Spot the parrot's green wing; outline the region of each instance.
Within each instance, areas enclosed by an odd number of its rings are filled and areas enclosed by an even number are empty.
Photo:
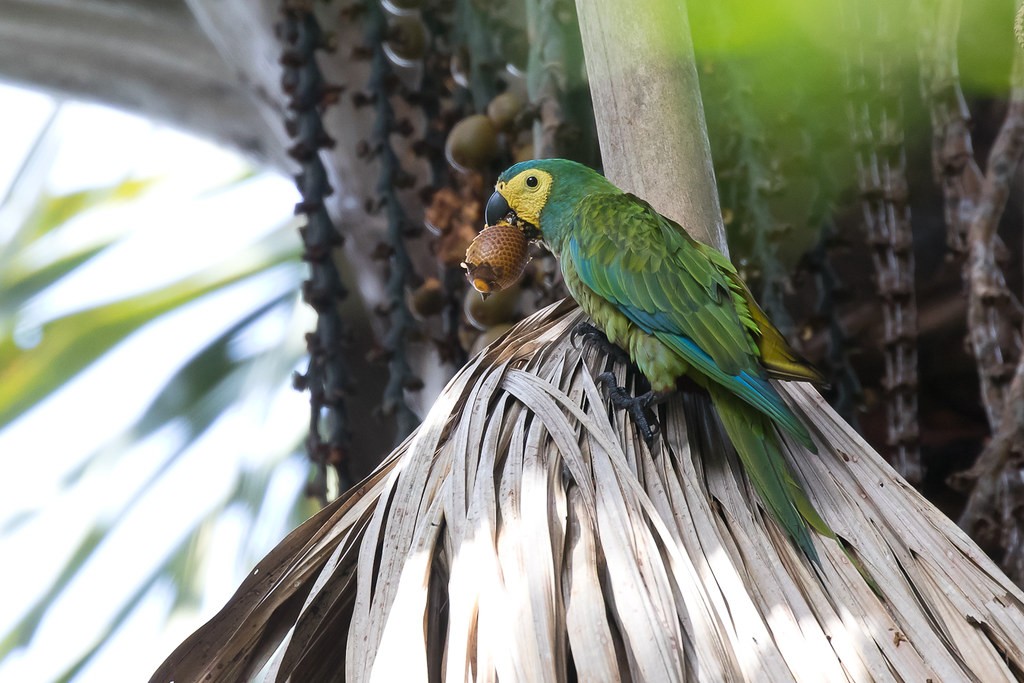
[[[785,378],[818,379],[818,375],[798,358],[756,304],[729,261],[717,251],[690,238],[681,228],[652,209],[648,204],[629,194],[594,194],[579,203],[575,211],[566,253],[581,283],[621,311],[633,323],[678,353],[690,366],[711,381],[707,386],[726,430],[753,485],[771,513],[812,561],[821,565],[807,526],[832,539],[837,537],[818,514],[784,461],[772,421],[789,431],[813,451],[814,446],[807,431],[768,381],[770,373]]]
[[[772,418],[809,448],[815,449],[806,429],[768,381],[770,364],[780,366],[776,375],[788,378],[817,379],[818,375],[799,360],[753,301],[731,263],[719,252],[690,238],[679,226],[655,211],[650,205],[630,194],[595,194],[580,202],[573,214],[568,253],[582,283],[615,306],[636,325],[674,350],[694,369]],[[769,363],[763,364],[763,347],[771,351]]]

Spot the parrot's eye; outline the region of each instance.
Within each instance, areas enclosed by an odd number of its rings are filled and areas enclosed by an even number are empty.
[[[526,185],[530,188],[534,188],[538,186],[538,180],[536,176],[528,176],[525,181]]]

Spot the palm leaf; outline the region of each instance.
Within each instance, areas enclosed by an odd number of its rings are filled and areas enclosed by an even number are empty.
[[[0,430],[59,391],[82,370],[129,343],[137,331],[190,304],[202,302],[231,287],[255,283],[271,270],[292,280],[285,293],[258,286],[264,293],[222,320],[224,329],[175,373],[140,417],[93,453],[84,453],[63,478],[64,494],[73,496],[97,490],[97,484],[129,464],[138,474],[131,490],[120,491],[97,519],[77,517],[63,536],[68,548],[59,565],[40,568],[54,578],[46,588],[19,605],[0,634],[0,656],[6,674],[19,666],[4,658],[27,645],[30,659],[39,657],[37,644],[48,639],[40,626],[78,586],[73,585],[86,567],[100,560],[106,540],[140,512],[141,504],[167,474],[220,419],[246,401],[262,406],[285,385],[303,350],[299,332],[290,333],[292,340],[239,356],[235,343],[270,315],[296,310],[299,276],[298,243],[289,224],[207,268],[150,291],[134,294],[42,322],[30,347],[25,345],[26,310],[79,269],[118,245],[126,234],[107,231],[88,240],[65,240],[62,228],[89,211],[138,199],[155,181],[131,180],[63,195],[39,193],[52,159],[52,135],[45,130],[9,194],[18,200],[2,207],[16,228],[4,231],[0,253],[0,387]],[[301,422],[296,424],[295,444],[287,444],[278,458],[266,458],[235,473],[224,496],[198,512],[194,526],[168,542],[177,546],[159,550],[146,574],[109,593],[110,614],[97,619],[88,639],[67,646],[53,659],[65,680],[89,665],[156,586],[172,597],[176,615],[197,612],[194,596],[204,594],[197,574],[206,570],[209,534],[228,510],[265,540],[242,544],[244,553],[265,552],[267,534],[276,539],[295,522],[288,514],[268,509],[295,509],[301,486],[274,501],[263,500],[276,464],[299,444]],[[174,431],[176,443],[148,470],[127,463],[137,446],[164,431]],[[5,516],[0,522],[5,536],[26,531],[48,511],[41,503]],[[229,178],[205,194],[231,190],[244,176]]]
[[[15,343],[13,330],[0,337],[0,384],[6,388],[0,396],[0,428],[11,422],[145,324],[200,297],[265,271],[271,267],[298,258],[297,244],[281,233],[274,233],[241,252],[230,261],[161,289],[141,294],[110,304],[71,314],[44,324],[40,332],[42,341],[28,354]],[[289,243],[293,248],[281,248]]]
[[[58,233],[68,222],[90,210],[128,202],[140,197],[156,183],[155,179],[127,179],[119,183],[62,194],[52,195],[45,192],[36,198],[23,220],[19,222],[15,231],[5,239],[0,254],[0,317],[11,317],[28,301],[101,253],[117,241],[118,234],[105,234],[88,243],[58,250],[39,249],[41,241]],[[32,251],[47,253],[42,263],[34,263]]]
[[[230,404],[236,400],[250,376],[254,359],[244,363],[229,361],[226,355],[231,341],[281,301],[272,301],[246,316],[227,330],[180,369],[165,386],[139,419],[122,433],[113,437],[100,451],[85,458],[80,468],[66,476],[65,486],[70,488],[81,482],[86,474],[96,467],[108,470],[130,451],[131,444],[139,443],[173,421],[182,423],[185,430],[179,445],[160,466],[153,471],[125,503],[122,509],[108,515],[114,519],[121,519],[127,512],[198,438],[212,426]],[[102,522],[91,529],[79,540],[77,548],[69,553],[66,565],[44,594],[39,597],[31,609],[0,640],[0,658],[30,641],[46,611],[61,594],[110,531],[110,524]],[[136,599],[171,566],[170,562],[130,599],[126,599],[126,610],[134,606]],[[9,533],[33,517],[26,513],[2,530]],[[278,383],[289,373],[287,369],[275,374],[273,382]]]
[[[879,583],[876,595],[837,543],[816,538],[823,567],[816,573],[753,497],[704,395],[682,393],[662,408],[663,438],[651,453],[621,412],[610,411],[591,378],[610,362],[593,351],[574,349],[568,333],[582,316],[565,303],[540,311],[479,355],[450,382],[419,429],[391,454],[371,476],[292,533],[259,564],[220,613],[181,645],[154,674],[153,681],[249,680],[735,680],[1008,680],[1024,671],[1024,596],[962,532],[911,488],[806,385],[789,384],[780,388],[813,429],[819,457],[787,439],[793,465],[807,482],[813,502]]]
[[[21,223],[11,242],[11,246],[22,247],[33,243],[61,228],[69,221],[92,209],[109,206],[116,203],[129,202],[140,197],[155,185],[157,179],[147,178],[130,178],[122,182],[55,195],[47,193],[42,194],[37,200],[28,216]]]

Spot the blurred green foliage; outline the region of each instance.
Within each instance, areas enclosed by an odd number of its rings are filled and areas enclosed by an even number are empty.
[[[301,274],[299,241],[290,223],[204,269],[148,291],[138,292],[126,281],[122,297],[43,321],[37,328],[25,330],[25,312],[32,302],[117,245],[126,235],[114,232],[83,241],[59,239],[62,230],[89,212],[138,201],[159,179],[128,179],[116,184],[58,195],[42,192],[24,214],[24,219],[0,239],[0,430],[56,394],[72,379],[148,325],[226,288],[252,281],[274,269],[290,267],[297,291]],[[236,343],[268,316],[294,310],[299,300],[294,290],[262,300],[233,320],[224,320],[224,329],[172,375],[137,419],[68,471],[62,482],[67,491],[86,485],[89,477],[111,471],[139,445],[162,429],[173,426],[178,436],[173,452],[115,509],[106,510],[84,534],[72,539],[54,581],[0,638],[0,659],[32,641],[40,624],[112,532],[186,452],[224,416],[253,396],[265,401],[287,383],[302,354],[301,344],[283,343],[240,355]],[[167,547],[151,575],[128,592],[110,592],[118,613],[100,631],[90,635],[92,646],[74,654],[75,662],[61,678],[71,679],[98,651],[157,583],[173,588],[177,608],[195,608],[202,593],[203,562],[221,515],[228,510],[246,510],[250,530],[263,515],[281,519],[282,528],[270,533],[282,534],[313,512],[296,489],[288,500],[266,500],[274,465],[290,453],[282,452],[279,459],[240,470],[226,498],[203,514],[196,527],[175,547]],[[1,533],[12,533],[31,523],[47,502],[40,499],[38,510],[24,510],[2,521]],[[241,562],[254,563],[267,548],[250,549]],[[252,176],[248,173],[210,192],[224,191]],[[96,401],[117,400],[111,396],[98,396]],[[47,458],[45,447],[34,456]]]

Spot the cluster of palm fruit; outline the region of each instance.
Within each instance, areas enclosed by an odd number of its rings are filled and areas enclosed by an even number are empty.
[[[447,135],[444,147],[445,159],[454,173],[454,184],[437,190],[425,211],[425,225],[436,237],[436,255],[445,266],[461,267],[472,244],[482,273],[487,270],[485,290],[467,288],[463,298],[464,324],[459,331],[460,344],[468,351],[475,352],[508,330],[515,321],[536,308],[537,293],[531,297],[529,291],[536,278],[528,276],[523,283],[519,282],[529,262],[529,250],[521,232],[511,226],[496,226],[478,233],[483,226],[482,198],[488,194],[497,169],[514,161],[533,157],[531,125],[532,119],[521,80],[506,70],[507,89],[492,98],[483,113],[468,114],[456,122]],[[439,282],[429,279],[410,296],[414,314],[423,316],[437,310]],[[452,57],[454,84],[466,81],[459,69],[465,61]],[[499,246],[496,238],[504,234],[499,252],[491,251]],[[492,296],[481,296],[480,290]]]
[[[396,356],[410,354],[406,367],[417,369],[423,352],[415,348],[425,341],[435,343],[441,359],[455,369],[474,351],[545,302],[542,278],[526,276],[519,285],[486,299],[466,284],[461,265],[467,248],[484,225],[481,198],[488,196],[495,175],[514,160],[533,157],[532,126],[534,117],[526,86],[528,44],[522,11],[494,9],[469,0],[356,0],[342,9],[342,23],[352,36],[365,26],[365,34],[345,53],[353,62],[341,73],[355,85],[349,92],[356,116],[373,111],[378,115],[370,133],[362,132],[355,148],[357,157],[367,164],[366,175],[371,178],[375,167],[385,164],[391,169],[380,174],[381,181],[362,189],[366,214],[387,218],[388,232],[369,231],[378,241],[368,255],[382,265],[387,299],[369,305],[379,315],[379,345],[371,357],[395,365]],[[393,283],[403,283],[397,297]]]
[[[368,110],[385,98],[392,102],[395,123],[413,123],[382,137],[376,132],[359,143],[360,158],[372,163],[381,157],[380,148],[391,147],[400,159],[402,178],[415,178],[409,186],[379,187],[366,203],[368,214],[400,203],[413,225],[403,227],[404,243],[396,246],[393,237],[380,242],[372,254],[388,269],[407,266],[395,257],[405,251],[410,255],[404,296],[375,308],[393,319],[396,305],[402,305],[421,328],[412,335],[399,333],[413,344],[419,339],[437,340],[442,358],[458,365],[466,356],[539,307],[564,296],[554,260],[547,256],[530,261],[524,254],[521,280],[485,297],[466,284],[462,268],[467,249],[484,225],[482,199],[489,195],[495,176],[508,165],[544,153],[594,162],[598,154],[573,3],[561,3],[559,12],[542,12],[529,19],[525,2],[494,5],[473,0],[355,0],[341,13],[348,26],[383,20],[386,24],[380,48],[370,38],[347,53],[372,65],[374,74],[382,69],[372,55],[386,55],[386,78],[370,78],[371,88],[352,93],[353,103]],[[564,67],[549,57],[541,60],[531,53],[547,41],[546,35],[563,40],[572,57],[560,87],[536,86]],[[558,99],[561,122],[543,121],[545,130],[584,131],[563,136],[573,144],[555,147],[536,144],[543,102]],[[428,238],[420,241],[414,234],[416,216],[421,214]],[[394,357],[396,336],[390,334],[391,346],[380,349],[379,358]],[[401,154],[407,140],[415,158]],[[576,109],[585,113],[579,120],[568,121]],[[571,102],[586,102],[582,109]]]

